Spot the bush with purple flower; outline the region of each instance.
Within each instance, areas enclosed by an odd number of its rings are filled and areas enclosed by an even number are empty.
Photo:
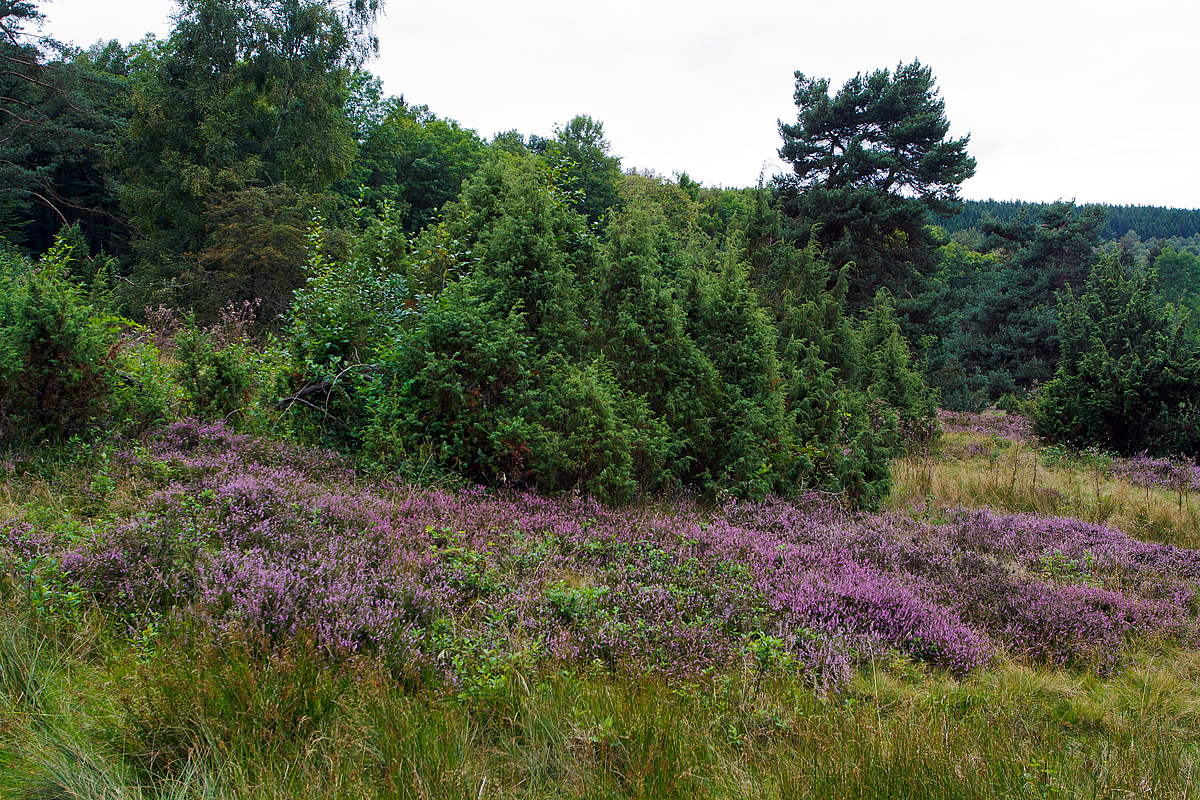
[[[461,679],[473,653],[504,652],[683,679],[747,664],[798,671],[817,688],[837,688],[864,661],[891,651],[959,675],[988,664],[1000,650],[1032,662],[1112,670],[1131,639],[1147,636],[1190,641],[1197,635],[1194,611],[1200,559],[1194,551],[1137,541],[1115,529],[1072,519],[964,511],[937,522],[897,512],[853,515],[821,503],[762,502],[709,510],[684,505],[611,508],[582,497],[556,499],[478,489],[452,492],[362,480],[345,460],[330,454],[235,434],[220,425],[189,422],[173,425],[149,448],[124,454],[125,463],[158,481],[138,516],[97,524],[86,537],[58,538],[25,521],[6,522],[0,548],[9,561],[41,553],[59,560],[64,574],[101,606],[137,627],[161,615],[186,615],[216,629],[248,631],[280,645],[299,635],[310,637],[333,657],[352,652],[380,658],[408,673]]]

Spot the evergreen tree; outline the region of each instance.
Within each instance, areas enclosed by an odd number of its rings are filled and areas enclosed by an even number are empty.
[[[849,301],[852,308],[866,307],[879,287],[888,287],[896,297],[918,293],[922,276],[932,271],[934,245],[927,232],[928,214],[952,214],[959,208],[958,186],[974,173],[975,161],[965,153],[969,137],[951,139],[943,101],[938,98],[931,70],[916,62],[898,65],[893,74],[884,68],[865,76],[859,73],[830,98],[828,79],[814,79],[797,72],[795,98],[799,110],[797,123],[779,125],[784,142],[779,156],[793,165],[793,173],[776,180],[784,211],[796,221],[795,232],[803,245],[810,237],[818,239],[835,268],[852,263]]]
[[[112,43],[95,52],[81,53],[28,31],[43,19],[35,3],[24,0],[0,1],[0,235],[37,254],[47,250],[60,230],[79,222],[91,249],[118,253],[126,233],[118,214],[116,193],[106,154],[123,122],[118,96],[123,92],[122,80],[99,63],[119,45]]]
[[[631,203],[608,223],[601,273],[597,276],[593,315],[596,322],[590,335],[592,352],[599,352],[611,365],[617,382],[632,395],[645,398],[648,408],[670,431],[668,471],[685,483],[692,470],[716,449],[714,426],[723,402],[720,374],[687,332],[687,317],[660,265],[650,213],[640,204]]]
[[[535,485],[549,492],[575,487],[617,501],[661,480],[665,447],[663,426],[654,419],[644,400],[621,387],[608,364],[586,353],[581,278],[594,274],[597,244],[584,218],[575,213],[553,184],[537,157],[515,158],[500,151],[469,182],[459,200],[446,208],[442,225],[469,268],[424,315],[420,326],[383,357],[383,376],[374,391],[373,418],[368,435],[376,452],[402,459],[415,452],[428,452],[438,466],[493,485]]]
[[[1059,357],[1057,294],[1081,288],[1096,257],[1104,210],[1094,206],[1077,209],[1073,203],[1058,203],[1021,216],[1009,223],[985,221],[983,250],[997,259],[995,268],[963,280],[976,281],[955,329],[948,331],[930,366],[946,401],[958,407],[976,407],[1010,393],[1026,391],[1052,377]],[[952,304],[946,313],[954,313],[955,293],[945,295]]]
[[[729,260],[716,273],[697,266],[685,277],[684,292],[688,334],[719,375],[720,408],[713,422],[713,440],[708,450],[700,455],[701,480],[740,494],[761,494],[770,489],[779,489],[774,465],[785,437],[784,390],[777,352],[778,332],[747,278],[744,264]]]
[[[1127,455],[1147,450],[1157,454],[1182,453],[1194,457],[1200,450],[1200,348],[1185,335],[1181,319],[1155,295],[1153,272],[1128,273],[1111,252],[1094,268],[1080,297],[1063,294],[1060,301],[1062,354],[1055,375],[1041,393],[1035,427],[1040,436],[1082,447],[1095,445]]]
[[[1177,250],[1172,244],[1168,244],[1155,254],[1154,258],[1149,262],[1159,277],[1159,290],[1163,299],[1180,309],[1186,309],[1190,315],[1190,320],[1194,325],[1200,318],[1200,256],[1195,253]]]

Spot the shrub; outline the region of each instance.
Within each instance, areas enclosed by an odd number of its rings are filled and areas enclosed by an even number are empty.
[[[212,419],[229,416],[244,406],[248,400],[250,377],[234,346],[216,349],[209,333],[192,326],[175,338],[176,355],[180,362],[175,374],[184,390],[195,414],[204,419]]]
[[[111,415],[113,396],[119,384],[117,369],[119,319],[99,316],[78,286],[69,280],[70,248],[60,239],[35,268],[26,270],[10,268],[0,276],[0,430],[5,438],[59,442],[77,434],[85,435],[105,430]]]
[[[1077,299],[1065,295],[1060,302],[1062,357],[1053,379],[1043,388],[1035,422],[1036,434],[1080,447],[1094,445],[1126,455],[1147,451],[1154,454],[1182,453],[1195,456],[1200,450],[1200,350],[1188,337],[1182,320],[1154,294],[1155,273],[1127,274],[1115,253],[1106,255],[1090,274],[1085,292]]]
[[[358,445],[364,423],[363,387],[371,372],[375,355],[408,324],[425,298],[410,287],[403,272],[408,244],[395,210],[385,203],[378,216],[370,216],[360,207],[357,214],[365,230],[358,236],[347,257],[339,259],[328,256],[323,218],[314,216],[308,237],[307,279],[303,288],[296,290],[287,320],[287,338],[291,353],[290,369],[276,388],[285,398],[278,404],[288,412],[293,427],[299,434],[341,446]]]

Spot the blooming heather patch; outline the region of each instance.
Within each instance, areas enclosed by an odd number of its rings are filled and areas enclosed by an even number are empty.
[[[995,409],[990,409],[980,413],[970,412],[957,412],[939,408],[937,413],[938,419],[944,433],[970,433],[1001,438],[1012,441],[1026,443],[1033,441],[1031,421],[1022,416]]]
[[[11,558],[28,561],[40,554],[52,549],[55,539],[51,534],[36,528],[31,523],[18,519],[11,519],[0,522],[0,552]]]
[[[1179,491],[1200,492],[1200,466],[1193,462],[1167,458],[1153,458],[1145,452],[1132,457],[1123,459],[1115,459],[1110,469],[1111,474],[1137,486],[1163,488]]]
[[[978,553],[994,554],[1027,571],[1049,573],[1051,577],[1064,578],[1090,576],[1120,585],[1152,583],[1174,586],[1189,597],[1200,580],[1200,551],[1140,541],[1111,526],[1063,517],[1042,517],[1030,514],[1002,514],[984,509],[960,512],[953,521],[954,539],[959,545]]]
[[[150,448],[123,458],[158,481],[139,516],[96,527],[86,539],[60,540],[20,521],[6,524],[0,552],[42,550],[60,559],[64,571],[100,605],[139,624],[146,615],[187,612],[218,628],[248,629],[278,643],[303,633],[331,653],[370,653],[410,673],[474,680],[497,656],[603,663],[614,669],[686,677],[740,665],[799,670],[817,687],[844,685],[857,662],[891,650],[960,675],[988,663],[999,645],[1028,660],[1111,669],[1131,636],[1192,637],[1200,560],[1193,551],[1139,542],[1115,530],[1071,520],[965,511],[938,525],[897,513],[851,516],[829,506],[765,502],[710,513],[691,507],[610,509],[589,500],[471,490],[454,493],[360,480],[346,462],[331,454],[236,435],[219,425],[172,425]]]

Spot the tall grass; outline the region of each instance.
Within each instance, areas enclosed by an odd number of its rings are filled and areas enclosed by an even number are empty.
[[[690,685],[575,671],[526,674],[483,701],[407,690],[369,663],[328,665],[310,652],[291,652],[260,660],[236,644],[218,653],[208,644],[201,650],[174,653],[139,672],[125,699],[132,711],[107,735],[86,740],[63,731],[23,737],[5,763],[30,775],[7,785],[8,796],[341,797],[582,798],[586,797],[741,798],[828,797],[901,798],[1183,797],[1196,796],[1198,661],[1194,653],[1148,653],[1115,679],[1008,665],[960,682],[924,672],[909,662],[881,663],[860,673],[844,694],[822,697],[782,673],[763,679],[746,670]]]
[[[1138,485],[1112,474],[1112,457],[1101,453],[1074,453],[1058,448],[1042,448],[1029,441],[1012,440],[993,435],[953,433],[931,450],[913,453],[897,461],[894,470],[895,486],[890,503],[895,507],[957,508],[986,506],[999,510],[1078,518],[1085,521],[1112,525],[1145,540],[1191,548],[1200,548],[1200,497],[1195,492],[1167,486]]]

